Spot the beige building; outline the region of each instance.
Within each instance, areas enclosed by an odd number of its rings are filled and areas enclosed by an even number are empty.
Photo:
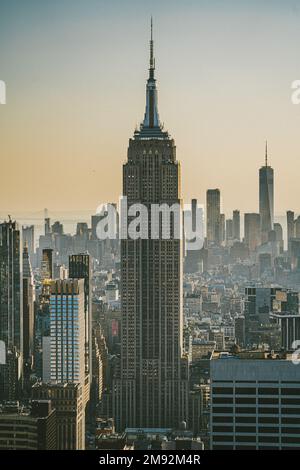
[[[85,411],[83,386],[79,383],[59,383],[55,384],[37,383],[32,387],[32,395],[33,399],[38,399],[51,400],[52,407],[56,410],[57,450],[84,450],[85,446]]]

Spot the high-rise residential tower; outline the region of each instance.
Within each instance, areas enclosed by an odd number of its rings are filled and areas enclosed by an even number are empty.
[[[188,418],[188,363],[183,354],[182,268],[183,248],[182,240],[172,235],[167,239],[162,238],[162,223],[160,218],[158,239],[151,238],[150,233],[146,237],[135,239],[129,237],[121,240],[121,290],[122,312],[122,333],[120,377],[115,380],[113,405],[117,429],[123,429],[127,427],[174,427]],[[164,204],[169,208],[176,203],[181,210],[180,179],[180,165],[176,158],[176,149],[174,141],[164,129],[160,122],[158,112],[152,32],[151,26],[150,57],[149,76],[146,89],[146,109],[143,122],[129,142],[128,158],[123,167],[123,194],[127,199],[128,211],[136,204],[141,204],[148,209],[148,226],[150,226],[150,211],[154,204]],[[121,212],[121,231],[124,222]]]
[[[261,243],[266,243],[268,240],[269,232],[273,230],[274,218],[274,172],[272,168],[268,163],[268,153],[267,144],[266,142],[265,159],[265,165],[260,168],[259,173],[259,206],[261,233]]]
[[[50,309],[51,363],[51,381],[61,383],[69,382],[85,384],[85,326],[84,303],[84,281],[81,279],[69,279],[52,281],[51,286]]]
[[[220,199],[220,189],[208,189],[206,197],[206,214],[207,232],[206,236],[209,243],[219,244],[221,240],[220,241],[221,235],[221,221],[220,204],[221,206]]]

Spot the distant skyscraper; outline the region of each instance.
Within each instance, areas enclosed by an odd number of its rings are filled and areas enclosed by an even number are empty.
[[[296,238],[300,239],[300,216],[299,216],[295,219],[294,224],[295,239]]]
[[[240,241],[240,211],[238,210],[234,210],[233,213],[233,239],[237,241]]]
[[[85,384],[85,326],[84,303],[84,280],[68,280],[60,280],[52,281],[51,286],[50,309],[51,353],[51,381],[61,383],[69,382]]]
[[[225,214],[221,213],[223,214],[220,214],[220,230],[219,241],[221,245],[225,240]]]
[[[27,226],[23,226],[22,229],[22,238],[23,246],[25,246],[26,245],[28,249],[28,253],[31,261],[32,263],[32,259],[34,252],[34,225],[31,225]]]
[[[283,241],[283,231],[282,227],[280,223],[274,223],[274,230],[276,238],[276,242],[278,243],[280,251],[281,254],[283,251],[284,246]]]
[[[53,250],[50,248],[44,248],[42,252],[41,274],[41,276],[43,280],[48,279],[52,279],[53,277]]]
[[[260,215],[255,213],[245,213],[244,218],[244,240],[250,251],[255,251],[256,249],[260,244],[261,239],[260,234]]]
[[[274,172],[271,166],[268,165],[267,142],[266,144],[265,161],[265,165],[260,168],[259,173],[259,207],[261,230],[261,243],[266,243],[268,240],[268,235],[271,230],[273,230],[274,218]]]
[[[206,208],[206,212],[207,216],[206,220],[207,226],[207,242],[212,243],[219,244],[220,242],[221,221],[220,204],[220,189],[207,189]]]
[[[230,240],[233,240],[233,220],[231,219],[227,219],[226,222],[226,240],[227,244]]]
[[[64,231],[63,230],[63,224],[58,221],[56,221],[52,226],[52,232],[55,234],[59,235],[63,235]]]
[[[181,240],[177,238],[163,239],[161,234],[163,226],[159,223],[159,239],[121,239],[121,296],[122,306],[121,363],[120,378],[114,381],[114,406],[117,429],[123,429],[127,427],[177,427],[180,422],[188,418],[188,368],[187,359],[183,357],[182,267],[183,248]],[[169,207],[175,203],[181,204],[180,187],[180,165],[176,158],[175,144],[160,123],[158,115],[156,81],[154,77],[153,39],[151,34],[150,49],[150,66],[146,94],[146,109],[144,121],[129,142],[128,159],[123,168],[123,193],[127,198],[128,210],[134,203],[142,203],[150,209],[152,204],[165,204]]]
[[[50,218],[46,217],[44,221],[45,233],[45,235],[49,235],[51,233],[50,222]]]
[[[291,250],[291,239],[295,237],[295,232],[294,223],[295,215],[293,211],[287,211],[286,215],[287,217],[287,242],[288,246],[287,246],[289,254],[290,254]]]
[[[69,256],[69,277],[75,279],[84,279],[84,301],[85,323],[85,362],[86,372],[90,374],[92,363],[92,342],[91,338],[92,334],[92,309],[91,286],[91,259],[89,254],[77,254]]]

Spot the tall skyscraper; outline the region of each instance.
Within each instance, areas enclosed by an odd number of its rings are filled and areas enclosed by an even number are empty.
[[[78,280],[69,280],[52,281],[51,286],[50,309],[51,363],[51,381],[60,383],[71,382],[84,384],[85,380],[85,326],[84,303],[84,282],[82,279]]]
[[[207,225],[207,242],[212,243],[219,244],[221,240],[220,241],[221,224],[220,201],[220,189],[207,189],[206,205],[206,209],[207,217],[206,221]]]
[[[183,249],[182,240],[173,236],[168,239],[162,238],[162,224],[160,220],[158,239],[151,239],[149,232],[147,239],[134,239],[128,238],[121,240],[121,289],[122,311],[122,332],[120,377],[114,382],[114,409],[117,429],[123,429],[127,426],[134,427],[174,427],[188,418],[188,367],[187,358],[183,357],[182,265]],[[180,165],[176,158],[176,150],[174,141],[160,123],[158,112],[152,32],[151,28],[149,76],[146,89],[146,109],[143,122],[129,142],[128,159],[123,168],[123,195],[127,197],[128,211],[133,204],[142,204],[148,208],[148,223],[152,204],[165,204],[169,207],[175,203],[181,206],[180,183]]]
[[[91,373],[92,357],[92,342],[91,338],[92,334],[92,317],[91,319],[92,311],[91,284],[91,259],[89,254],[78,254],[74,255],[69,255],[69,277],[75,279],[84,279],[84,302],[85,324],[85,365],[86,373]]]
[[[265,159],[265,165],[260,168],[259,173],[259,207],[261,230],[261,243],[266,243],[268,240],[269,231],[273,230],[274,218],[274,172],[271,166],[268,165],[268,155],[267,144],[266,142]]]
[[[240,211],[238,210],[234,210],[233,213],[233,239],[237,241],[240,241]]]
[[[22,304],[21,260],[20,245],[20,232],[17,223],[10,220],[0,224],[0,341],[4,342],[6,353],[6,365],[0,365],[0,399],[15,399],[18,392],[18,386],[21,378],[22,368],[23,337],[22,332],[22,317],[23,313]]]
[[[289,211],[286,212],[287,222],[287,245],[288,251],[290,254],[291,250],[291,239],[295,237],[295,229],[294,222],[295,216],[294,212],[289,210]]]
[[[4,341],[7,348],[16,347],[20,352],[22,348],[22,336],[21,332],[22,316],[21,278],[21,264],[20,241],[20,232],[17,223],[10,221],[0,224],[0,340]]]

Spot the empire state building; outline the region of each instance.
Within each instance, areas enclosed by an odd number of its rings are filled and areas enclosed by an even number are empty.
[[[175,204],[181,208],[181,187],[180,164],[176,159],[176,149],[174,141],[164,129],[160,122],[158,110],[152,30],[151,22],[150,59],[149,75],[146,88],[146,108],[143,122],[129,141],[127,160],[123,167],[123,196],[127,197],[128,214],[132,205],[141,204],[148,209],[148,237],[143,236],[137,239],[126,238],[121,240],[121,298],[122,318],[121,361],[118,376],[114,381],[113,408],[117,429],[121,430],[127,427],[178,427],[179,423],[188,418],[188,359],[183,353],[182,267],[183,251],[183,241],[172,232],[169,238],[163,237],[163,219],[159,219],[159,235],[154,239],[150,236],[151,220],[150,212],[153,205],[164,205],[170,208]],[[174,229],[174,217],[170,222]],[[127,222],[131,220],[128,215]]]

